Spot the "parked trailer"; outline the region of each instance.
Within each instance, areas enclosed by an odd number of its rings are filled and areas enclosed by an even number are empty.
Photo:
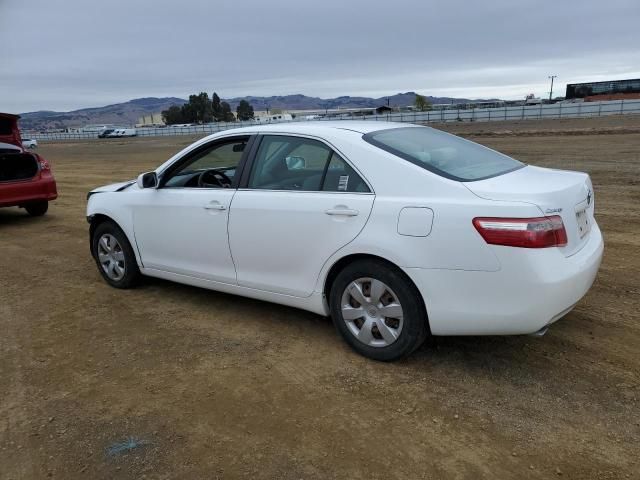
[[[126,129],[117,129],[107,135],[107,138],[128,137],[132,137],[137,136],[137,130],[135,129],[128,129],[124,128]]]

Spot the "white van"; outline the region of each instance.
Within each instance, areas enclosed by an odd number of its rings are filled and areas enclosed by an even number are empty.
[[[137,132],[136,129],[120,128],[121,129],[116,129],[112,132],[107,135],[108,138],[121,137],[130,137],[137,136]]]

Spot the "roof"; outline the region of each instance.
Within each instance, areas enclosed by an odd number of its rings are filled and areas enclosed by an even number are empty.
[[[20,116],[15,114],[5,113],[0,112],[0,117],[15,119],[19,119],[20,117]]]
[[[344,120],[342,121],[316,121],[294,122],[287,122],[272,124],[259,125],[232,129],[234,133],[243,132],[257,133],[264,132],[272,132],[317,134],[322,132],[327,133],[338,133],[338,131],[351,131],[364,134],[374,131],[407,127],[413,125],[394,122],[365,121],[349,120]]]

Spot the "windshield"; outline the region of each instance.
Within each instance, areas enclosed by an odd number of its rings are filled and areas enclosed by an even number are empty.
[[[404,127],[371,132],[363,136],[364,140],[384,150],[430,171],[447,178],[460,181],[471,181],[484,179],[500,175],[521,168],[524,164],[507,156],[471,141],[427,127]]]

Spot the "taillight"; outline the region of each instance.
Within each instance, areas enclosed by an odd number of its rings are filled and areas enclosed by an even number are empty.
[[[49,162],[45,159],[41,157],[39,157],[39,163],[41,170],[45,171],[50,169],[51,168]]]
[[[473,219],[473,225],[488,244],[528,248],[541,248],[557,246],[565,246],[567,242],[567,235],[561,216],[555,216],[531,218],[499,218],[479,217]]]

